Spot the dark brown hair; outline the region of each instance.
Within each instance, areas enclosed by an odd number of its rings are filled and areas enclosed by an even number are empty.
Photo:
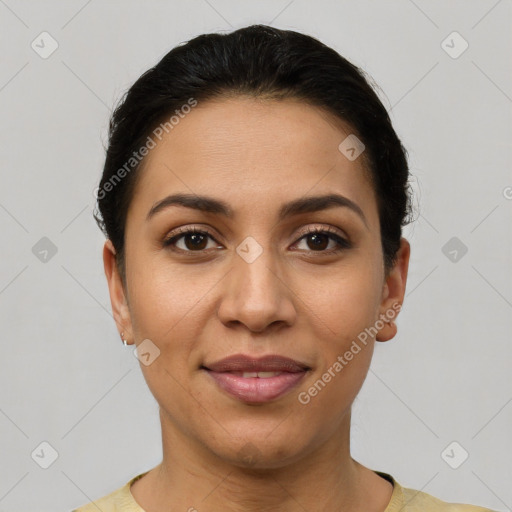
[[[112,115],[109,128],[109,139],[103,173],[97,192],[99,214],[95,211],[94,218],[104,233],[113,243],[118,267],[125,282],[124,236],[127,213],[133,196],[142,160],[137,152],[148,141],[148,137],[161,122],[179,111],[193,99],[197,102],[236,95],[248,95],[271,99],[291,98],[300,100],[323,109],[350,126],[365,146],[364,159],[377,198],[385,271],[389,271],[395,263],[403,226],[410,222],[410,193],[407,154],[392,126],[388,113],[369,83],[364,72],[332,49],[313,37],[293,31],[262,25],[253,25],[225,34],[214,33],[201,35],[172,49],[155,66],[143,73],[124,95]]]

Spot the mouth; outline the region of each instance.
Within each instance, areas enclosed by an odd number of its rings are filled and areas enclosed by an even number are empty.
[[[274,400],[286,394],[300,382],[311,368],[302,363],[286,357],[275,355],[269,355],[258,358],[238,354],[213,363],[207,363],[201,367],[212,379],[219,389],[235,399],[248,403],[259,404]]]

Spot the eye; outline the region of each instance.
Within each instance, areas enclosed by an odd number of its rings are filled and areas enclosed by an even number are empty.
[[[179,252],[202,252],[211,248],[219,247],[218,243],[213,236],[207,230],[194,228],[179,228],[163,241],[162,245],[170,248]],[[325,227],[322,228],[317,227],[313,228],[309,228],[295,244],[305,241],[310,246],[299,250],[304,250],[310,252],[317,252],[327,254],[337,253],[352,247],[351,243],[331,228]],[[214,242],[212,246],[208,247],[208,241]]]
[[[173,251],[176,248],[181,251],[188,252],[200,252],[207,249],[208,238],[216,242],[212,235],[207,231],[194,228],[177,228],[170,237],[166,238],[163,242],[164,247],[172,247]],[[183,242],[181,247],[177,244]]]
[[[303,241],[311,247],[304,250],[311,252],[319,252],[328,254],[331,253],[337,253],[352,247],[351,243],[330,228],[325,227],[321,228],[316,227],[314,228],[309,228],[305,234],[299,239],[299,242]],[[332,244],[328,251],[326,250],[331,242]]]

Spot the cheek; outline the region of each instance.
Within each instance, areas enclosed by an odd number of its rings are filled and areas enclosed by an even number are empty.
[[[340,426],[346,418],[365,380],[373,351],[373,344],[368,344],[362,351],[355,355],[351,361],[341,366],[342,370],[330,363],[323,372],[319,371],[317,379],[310,383],[309,387],[301,390],[300,400],[301,406],[301,416],[308,416],[308,427],[313,431],[321,434],[322,438],[328,438],[340,431]]]
[[[127,276],[130,299],[130,311],[135,331],[141,339],[148,338],[157,340],[163,344],[181,336],[180,331],[186,327],[193,330],[197,323],[192,321],[202,307],[202,300],[215,283],[214,277],[205,272],[200,272],[198,266],[172,263],[170,259],[166,259],[165,250],[159,250],[159,254],[141,250],[131,252],[131,261],[127,262]]]
[[[200,300],[210,287],[190,287],[185,277],[176,273],[171,276],[165,271],[154,272],[148,264],[145,269],[132,278],[131,294],[133,298],[130,309],[135,338],[139,341],[149,339],[157,346],[160,352],[157,358],[148,366],[140,363],[141,370],[149,389],[157,402],[174,423],[185,427],[194,415],[196,404],[191,398],[190,372],[194,370],[193,366],[198,360],[194,353],[194,348],[200,338],[202,325],[198,318],[205,316],[204,305]]]
[[[381,295],[381,291],[376,273],[370,266],[355,264],[350,265],[321,282],[314,279],[309,280],[307,296],[309,295],[308,306],[313,315],[309,313],[309,317],[318,319],[316,323],[324,325],[328,347],[334,347],[338,350],[342,349],[345,344],[374,323]]]
[[[375,321],[375,302],[376,291],[374,281],[368,273],[362,274],[360,279],[354,271],[350,278],[341,279],[322,294],[319,294],[315,303],[315,315],[309,314],[310,318],[321,318],[321,321],[315,321],[319,328],[315,336],[316,350],[319,356],[314,378],[309,380],[307,387],[301,388],[309,416],[321,418],[334,429],[341,422],[360,390],[367,375],[374,349],[374,334],[370,329]]]
[[[321,378],[331,389],[333,398],[337,393],[347,398],[356,394],[364,379],[371,361],[374,343],[374,333],[369,329],[375,322],[373,301],[370,294],[374,291],[366,289],[363,285],[351,287],[348,282],[344,284],[343,290],[331,295],[329,316],[328,320],[330,329],[329,337],[319,337],[319,351],[322,355],[318,371]]]
[[[311,398],[312,410],[317,409],[319,414],[328,415],[341,419],[359,391],[366,377],[373,353],[375,332],[370,329],[375,323],[381,292],[379,285],[379,267],[366,262],[362,258],[345,267],[321,287],[315,287],[319,281],[311,280],[309,286],[316,291],[309,302],[311,310],[306,315],[317,327],[315,337],[316,350],[319,357],[314,381],[309,383],[310,387],[305,390]]]

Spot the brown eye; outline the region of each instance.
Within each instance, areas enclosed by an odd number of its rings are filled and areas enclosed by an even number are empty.
[[[170,247],[187,252],[198,252],[207,249],[208,239],[215,241],[211,235],[206,231],[199,230],[191,228],[193,229],[187,229],[179,230],[179,234],[174,234],[164,240],[163,245],[165,247]],[[181,248],[177,243],[183,242]]]
[[[162,244],[164,247],[168,247],[172,250],[188,253],[205,251],[210,248],[220,247],[212,235],[207,231],[194,228],[180,228],[172,233],[169,237],[164,240]],[[302,242],[304,240],[307,247],[299,249],[308,252],[314,252],[324,254],[330,254],[339,252],[348,249],[352,247],[351,243],[336,233],[327,228],[314,228],[307,231],[296,243]],[[208,247],[209,240],[213,242],[212,246]]]
[[[321,233],[313,233],[315,234],[310,234],[306,236],[307,241],[314,250],[325,250],[329,244],[330,238],[328,235]]]
[[[351,243],[336,233],[328,229],[322,228],[324,229],[313,228],[300,238],[299,241],[305,240],[307,246],[306,251],[315,252],[326,253],[326,254],[338,252],[352,247]],[[332,245],[329,249],[329,245],[332,241]]]

